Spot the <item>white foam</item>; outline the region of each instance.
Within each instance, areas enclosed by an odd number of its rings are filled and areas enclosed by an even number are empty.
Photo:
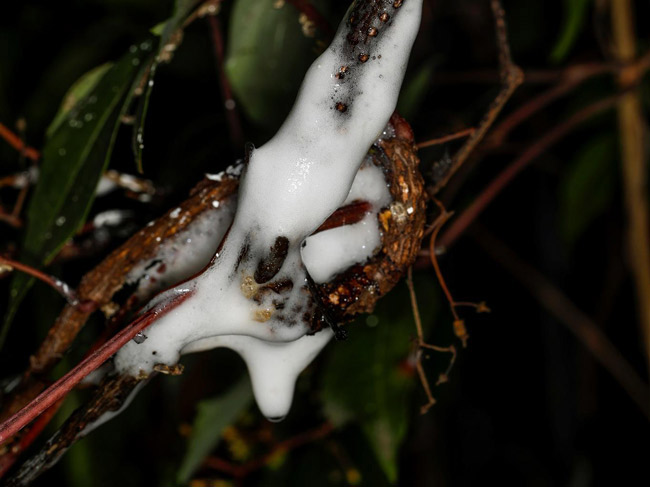
[[[406,0],[401,8],[391,11],[392,25],[383,27],[380,35],[369,44],[373,58],[364,63],[352,64],[346,38],[347,28],[343,22],[331,46],[312,65],[306,75],[295,105],[279,132],[265,145],[252,152],[241,180],[237,212],[221,250],[207,270],[194,278],[158,296],[148,308],[160,314],[180,295],[191,293],[182,303],[164,314],[145,333],[147,339],[139,344],[131,341],[116,354],[115,365],[118,371],[131,374],[150,373],[156,363],[174,365],[182,352],[221,346],[234,349],[247,360],[257,402],[263,413],[272,418],[285,416],[290,406],[296,377],[331,337],[331,331],[322,331],[313,336],[306,336],[311,326],[301,318],[314,312],[299,246],[349,197],[352,184],[367,151],[386,125],[394,110],[409,54],[420,20],[421,0]],[[292,282],[290,287],[261,296],[257,293],[267,282],[255,282],[256,272],[280,253],[282,258],[270,277],[272,283]],[[377,241],[365,243],[372,222],[362,221],[353,229],[344,229],[340,238],[348,238],[366,254],[378,245]],[[336,75],[342,65],[351,66],[344,80],[337,79]],[[322,258],[334,261],[342,258],[342,253],[332,252]],[[347,110],[336,109],[338,99],[344,99]],[[282,248],[286,242],[286,253],[272,250]]]

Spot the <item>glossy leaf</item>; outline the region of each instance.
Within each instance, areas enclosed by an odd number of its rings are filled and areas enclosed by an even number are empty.
[[[224,394],[215,398],[202,401],[197,405],[197,414],[192,429],[192,433],[189,439],[188,448],[177,475],[177,482],[183,484],[187,483],[206,457],[219,443],[223,430],[237,419],[238,415],[248,407],[252,400],[252,390],[248,379],[244,378],[230,390]]]
[[[611,134],[605,134],[594,138],[582,148],[566,170],[560,183],[559,205],[560,225],[561,232],[565,240],[569,245],[573,245],[576,241],[594,220],[599,215],[603,212],[613,199],[617,181],[616,160],[616,138]]]
[[[563,25],[558,38],[551,54],[551,60],[555,62],[561,62],[566,58],[577,39],[584,24],[588,9],[591,0],[564,0],[564,18]]]
[[[48,138],[52,136],[56,130],[65,121],[68,114],[97,84],[106,73],[113,65],[113,63],[104,63],[86,73],[73,84],[64,97],[63,101],[57,113],[47,129],[46,134]]]
[[[416,333],[406,286],[403,284],[379,304],[375,314],[358,320],[350,326],[348,341],[333,344],[326,368],[322,394],[326,416],[337,426],[353,420],[358,423],[372,446],[378,461],[391,484],[397,479],[398,450],[407,431],[411,409],[410,396],[418,383],[413,366],[408,364],[412,353],[412,339]],[[433,290],[430,280],[418,282],[416,286],[423,323],[430,323],[433,311]]]
[[[284,119],[290,109],[305,71],[316,56],[314,39],[306,37],[302,31],[297,10],[287,3],[277,8],[273,1],[245,0],[238,0],[234,5],[230,19],[226,69],[227,74],[239,104],[254,122],[266,127],[275,127]]]
[[[96,84],[65,116],[48,139],[44,148],[38,183],[31,198],[27,212],[27,221],[21,258],[26,263],[39,267],[49,263],[68,239],[73,235],[83,223],[92,203],[98,182],[110,158],[121,116],[125,111],[132,94],[134,82],[140,72],[142,63],[150,54],[150,44],[143,49],[133,45],[128,53],[107,71]],[[9,326],[20,304],[33,280],[22,274],[16,274],[11,284],[11,301],[0,336],[0,345],[4,340]]]

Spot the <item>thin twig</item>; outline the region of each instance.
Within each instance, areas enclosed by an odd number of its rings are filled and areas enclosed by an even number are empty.
[[[462,233],[468,228],[493,200],[524,168],[591,117],[615,106],[621,95],[615,95],[596,102],[580,110],[562,123],[554,127],[535,142],[508,166],[482,191],[469,207],[460,214],[452,223],[441,237],[440,244],[444,249],[451,246]]]
[[[578,86],[587,80],[598,75],[610,72],[609,66],[605,65],[588,66],[584,68],[579,65],[575,67],[567,69],[564,76],[560,82],[531,99],[508,115],[505,119],[496,126],[491,133],[489,139],[489,145],[496,147],[502,144],[512,130],[554,101],[569,93]]]
[[[24,151],[24,156],[34,161],[38,161],[40,158],[40,152],[35,149],[31,147],[27,147],[23,142],[20,137],[10,130],[4,125],[0,122],[0,138],[4,139],[7,142],[15,149],[18,151]]]
[[[628,248],[631,259],[631,269],[635,282],[639,324],[643,335],[645,353],[650,368],[650,238],[647,181],[648,176],[647,165],[646,139],[645,134],[646,126],[639,89],[630,89],[620,99],[617,106],[618,122],[620,136],[624,194],[628,228]],[[636,58],[636,42],[633,7],[630,0],[616,0],[611,2],[613,39],[617,57],[622,63],[629,63]],[[629,89],[639,74],[622,71],[617,80],[621,89]]]
[[[483,230],[474,240],[482,247],[500,264],[528,289],[532,295],[546,310],[567,327],[576,337],[612,375],[624,389],[641,410],[650,421],[650,390],[648,386],[639,376],[631,365],[593,321],[572,302],[553,284],[536,269],[523,261],[506,246],[487,231]]]
[[[475,128],[469,128],[444,136],[430,139],[416,144],[416,148],[420,149],[443,144],[455,140],[473,135],[476,130]]]
[[[444,175],[437,180],[435,186],[430,190],[430,194],[435,194],[448,183],[451,178],[469,157],[488,131],[516,89],[523,81],[523,71],[512,61],[507,35],[505,16],[500,0],[491,0],[490,2],[495,21],[497,43],[499,54],[499,69],[502,88],[490,106],[474,132],[454,156],[450,166]]]
[[[67,284],[61,280],[51,275],[45,273],[35,268],[6,257],[0,256],[0,270],[10,271],[15,269],[31,276],[43,282],[54,289],[72,306],[76,306],[80,304],[80,301],[75,291]]]
[[[416,369],[423,388],[427,397],[427,403],[420,407],[421,414],[424,414],[437,402],[433,396],[430,385],[422,364],[422,348],[433,350],[439,352],[446,352],[452,354],[447,368],[445,372],[440,374],[436,386],[446,382],[455,363],[457,354],[455,347],[451,345],[447,347],[436,346],[425,342],[422,324],[416,295],[412,278],[412,267],[408,267],[406,282],[409,292],[411,302],[411,306],[417,331],[417,345],[418,349],[416,353]]]
[[[59,400],[64,397],[84,378],[99,367],[137,334],[180,304],[193,293],[187,293],[175,299],[162,311],[151,310],[140,316],[82,361],[74,368],[40,394],[25,407],[13,415],[0,425],[0,444],[9,439]]]
[[[15,228],[21,228],[23,224],[21,219],[11,214],[6,212],[1,206],[0,209],[0,221],[6,223],[11,226]]]

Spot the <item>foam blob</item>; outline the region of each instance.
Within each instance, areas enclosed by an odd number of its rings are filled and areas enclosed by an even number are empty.
[[[409,53],[419,27],[421,0],[400,1],[359,2],[340,26],[332,44],[312,65],[306,75],[292,111],[276,135],[264,145],[248,154],[248,162],[241,180],[238,205],[231,228],[209,267],[201,274],[157,296],[146,309],[160,316],[138,341],[131,341],[117,353],[114,362],[118,372],[136,375],[150,373],[156,364],[174,365],[183,353],[222,346],[236,350],[247,362],[257,403],[267,417],[275,419],[285,416],[290,408],[296,378],[333,335],[328,329],[311,336],[311,320],[316,312],[303,259],[319,280],[326,280],[358,259],[367,258],[380,243],[372,216],[327,237],[312,236],[301,255],[301,245],[350,195],[355,177],[369,148],[382,132],[395,108]],[[370,168],[368,173],[360,178],[358,191],[379,192],[377,204],[388,192]],[[326,251],[345,240],[351,243],[347,249]]]

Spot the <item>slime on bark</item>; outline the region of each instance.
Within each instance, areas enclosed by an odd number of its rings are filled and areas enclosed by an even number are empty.
[[[381,133],[394,110],[412,44],[419,27],[421,0],[360,2],[353,7],[349,20],[342,23],[331,45],[312,65],[306,75],[292,111],[276,135],[260,148],[246,147],[247,164],[242,179],[234,221],[212,263],[199,275],[163,293],[153,300],[146,310],[162,310],[179,295],[191,295],[146,330],[147,341],[127,343],[115,356],[115,368],[120,373],[138,375],[151,373],[157,364],[174,365],[181,354],[223,346],[237,351],[247,362],[256,399],[261,411],[269,418],[283,418],[289,411],[296,377],[331,338],[332,330],[324,329],[312,335],[311,323],[305,319],[318,313],[310,291],[311,276],[321,282],[331,276],[333,270],[327,267],[319,269],[318,258],[312,257],[314,275],[309,267],[308,249],[317,247],[317,239],[301,250],[302,243],[348,198],[359,169],[369,148]],[[355,242],[365,242],[372,232],[362,231],[352,237]],[[378,232],[376,219],[367,221],[367,228]],[[370,241],[363,250],[372,253],[378,243]],[[330,245],[338,241],[331,235]]]

